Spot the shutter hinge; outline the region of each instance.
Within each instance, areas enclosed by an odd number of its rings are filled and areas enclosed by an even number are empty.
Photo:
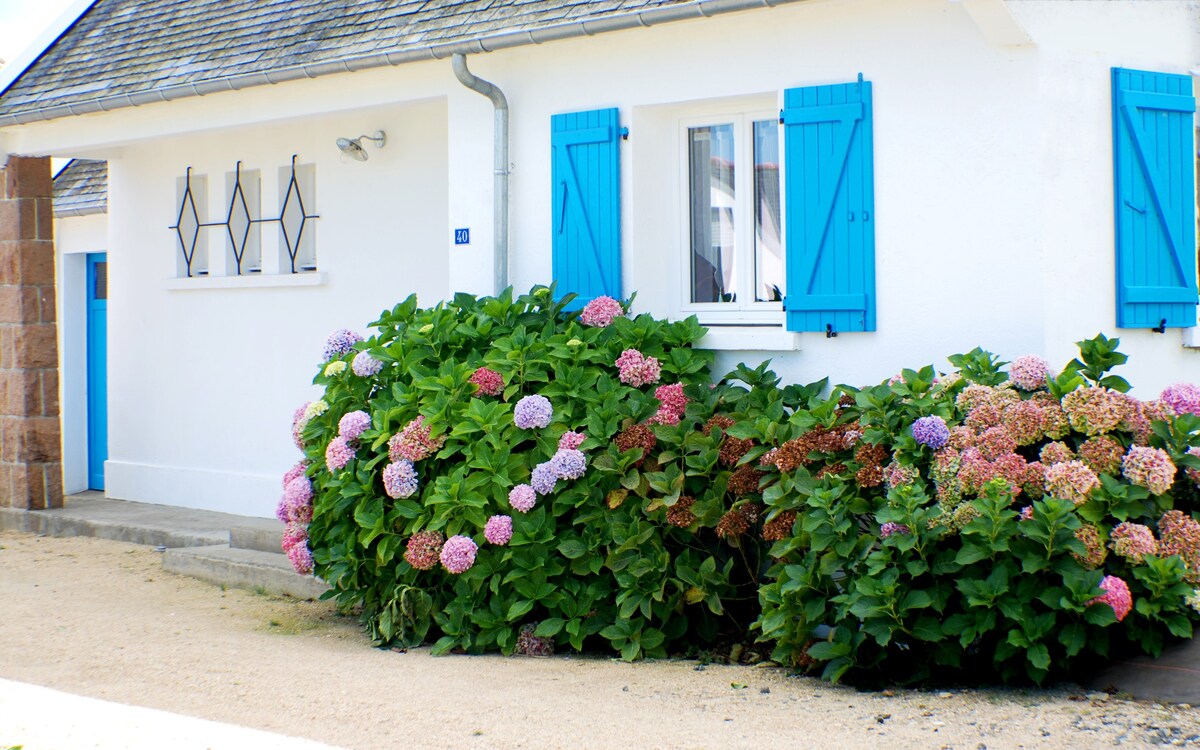
[[[619,132],[621,139],[627,141],[629,138],[629,127],[621,127]]]
[[[833,330],[832,324],[826,324],[826,338],[834,338],[838,336],[837,332]]]
[[[784,124],[784,110],[780,110],[779,119],[779,124]]]

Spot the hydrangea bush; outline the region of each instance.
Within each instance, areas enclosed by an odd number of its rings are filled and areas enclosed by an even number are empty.
[[[283,545],[297,570],[322,576],[343,609],[357,611],[375,642],[410,645],[432,640],[435,651],[550,653],[557,649],[611,649],[628,659],[705,649],[717,643],[757,638],[773,647],[775,660],[837,678],[916,682],[927,678],[1040,680],[1127,650],[1157,653],[1169,637],[1187,638],[1200,611],[1200,524],[1192,518],[1200,492],[1200,389],[1181,382],[1149,402],[1128,396],[1129,384],[1109,371],[1126,359],[1106,337],[1081,342],[1081,356],[1057,372],[1038,357],[1020,357],[1008,368],[981,349],[949,358],[956,371],[907,370],[874,388],[784,385],[765,367],[740,367],[714,384],[709,353],[691,348],[704,331],[694,320],[672,323],[631,315],[618,301],[601,297],[574,314],[544,286],[524,296],[468,297],[421,310],[412,297],[381,316],[366,339],[345,329],[330,336],[315,382],[325,388],[322,398],[295,411],[291,433],[306,457],[285,476],[278,516],[288,524]]]
[[[761,551],[729,543],[719,524],[741,497],[726,488],[736,458],[722,452],[723,432],[700,428],[718,397],[710,386],[710,353],[690,348],[704,331],[692,320],[672,324],[628,313],[617,301],[601,297],[574,315],[543,286],[526,295],[479,299],[461,294],[448,303],[421,310],[413,297],[380,316],[366,340],[346,330],[330,337],[316,382],[325,389],[321,400],[298,411],[292,432],[307,455],[300,488],[288,484],[279,515],[290,523],[288,542],[301,562],[329,583],[340,606],[358,611],[375,642],[411,645],[432,639],[437,653],[451,650],[544,653],[560,648],[611,647],[628,659],[705,646],[718,637],[743,638],[755,616]],[[312,498],[308,510],[292,510]]]
[[[777,446],[760,459],[768,517],[797,517],[792,534],[774,544],[768,555],[775,561],[761,590],[760,635],[775,644],[775,659],[839,678],[907,682],[988,677],[1039,682],[1129,651],[1157,654],[1168,637],[1189,638],[1200,612],[1200,527],[1191,514],[1197,505],[1199,425],[1196,390],[1185,383],[1169,387],[1158,400],[1143,401],[1128,395],[1129,384],[1109,371],[1125,361],[1115,341],[1102,337],[1080,343],[1081,356],[1055,374],[1043,360],[1022,356],[1005,373],[995,357],[980,350],[949,358],[959,371],[937,376],[931,367],[907,371],[878,387],[835,389],[832,398],[807,412],[797,411],[783,425],[761,422],[731,428],[732,435]]]

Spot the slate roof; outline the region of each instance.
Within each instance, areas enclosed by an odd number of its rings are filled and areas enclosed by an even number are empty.
[[[0,126],[108,109],[324,74],[448,56],[454,52],[474,53],[580,35],[784,3],[791,0],[275,0],[98,0],[0,96]]]
[[[73,159],[55,176],[53,184],[54,212],[56,217],[73,216],[107,213],[107,162],[102,160]]]

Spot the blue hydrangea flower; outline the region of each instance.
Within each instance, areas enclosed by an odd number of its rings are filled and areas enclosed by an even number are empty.
[[[358,334],[347,329],[339,329],[331,333],[325,342],[323,350],[323,361],[328,361],[334,357],[352,352],[354,344],[364,340]]]
[[[523,429],[544,428],[549,425],[553,416],[553,408],[549,400],[539,395],[531,395],[523,398],[517,403],[514,409],[514,419],[516,426]]]
[[[370,377],[379,373],[383,367],[383,363],[373,357],[364,350],[355,355],[351,365],[351,368],[354,374],[361,377]]]
[[[383,471],[383,481],[385,490],[389,497],[396,499],[410,497],[418,490],[418,480],[413,462],[406,459],[401,459],[388,465]]]
[[[919,444],[928,446],[935,450],[942,448],[948,443],[950,431],[944,419],[938,416],[926,416],[916,420],[912,427],[912,435]]]
[[[547,495],[554,491],[558,480],[558,476],[551,462],[547,461],[539,464],[533,469],[531,477],[530,483],[535,492],[540,495]]]
[[[585,474],[587,465],[586,457],[581,451],[574,449],[560,449],[554,455],[549,462],[556,475],[559,479],[568,480],[578,479]]]

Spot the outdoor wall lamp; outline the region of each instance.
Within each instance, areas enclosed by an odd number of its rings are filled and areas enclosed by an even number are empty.
[[[368,155],[362,144],[362,139],[367,139],[375,142],[378,148],[382,148],[386,143],[386,135],[384,131],[380,130],[373,135],[360,135],[359,137],[351,139],[345,138],[338,138],[336,144],[342,153],[357,161],[368,161]]]

